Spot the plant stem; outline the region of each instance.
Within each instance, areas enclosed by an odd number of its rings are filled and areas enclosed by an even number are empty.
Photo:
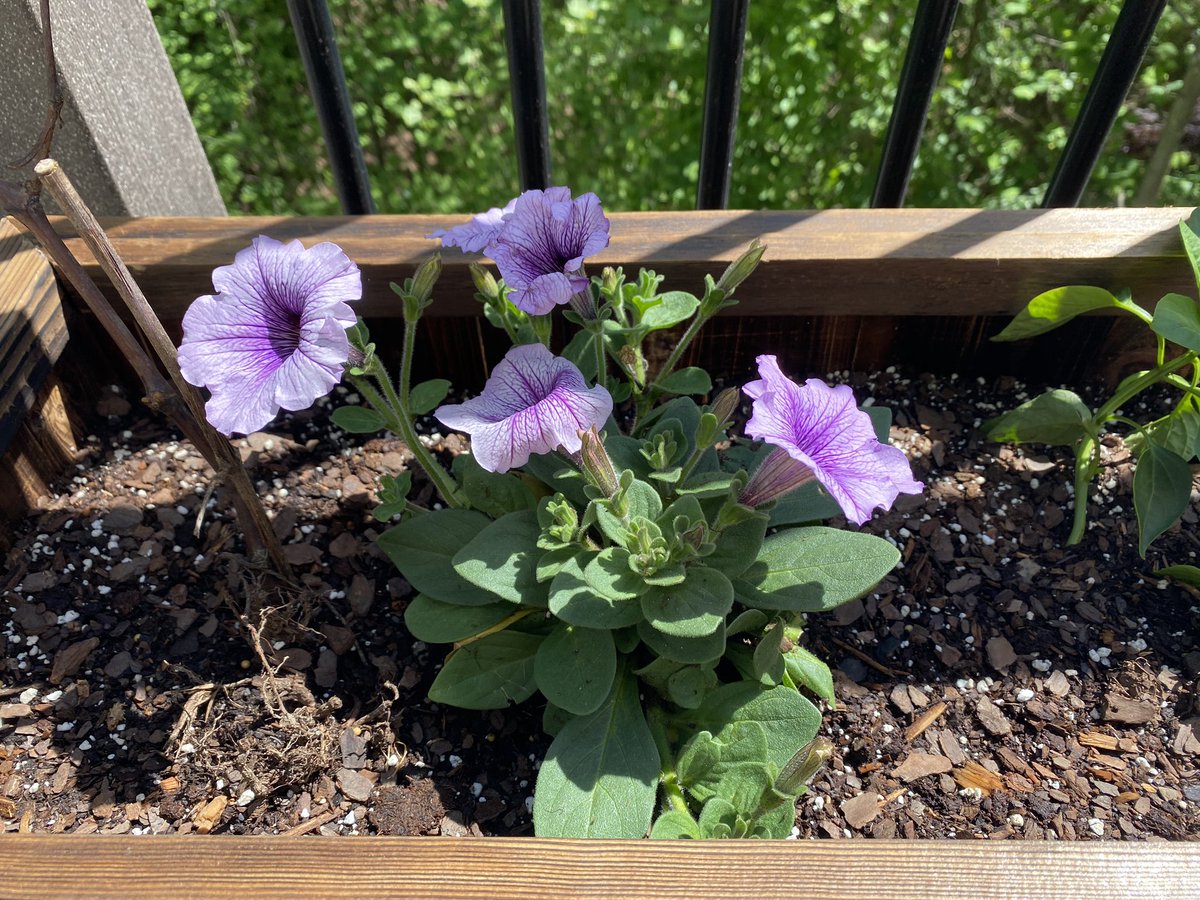
[[[691,816],[691,811],[679,785],[672,752],[661,709],[654,705],[647,705],[646,716],[660,759],[660,782],[669,805],[675,810]]]
[[[460,509],[463,505],[457,495],[456,485],[449,474],[441,467],[428,449],[419,441],[411,417],[377,358],[369,371],[383,391],[382,395],[364,376],[348,376],[356,387],[383,418],[388,429],[400,436],[418,463],[433,483],[448,506]]]
[[[514,613],[503,620],[476,634],[454,643],[452,653],[470,644],[506,629],[517,622],[537,611],[531,607]]]
[[[414,352],[417,323],[416,319],[411,320],[405,315],[405,322],[399,382],[399,396],[403,409],[408,411],[411,386],[411,369]]]
[[[691,322],[675,347],[664,363],[647,389],[647,394],[651,394],[651,389],[655,387],[672,372],[687,348],[711,316],[697,315]]]
[[[1195,362],[1199,355],[1193,351],[1189,351],[1146,372],[1133,380],[1099,408],[1092,420],[1098,428],[1111,419],[1114,414],[1126,403],[1135,396],[1184,366]]]
[[[597,371],[596,378],[596,384],[602,387],[606,386],[607,377],[606,358],[606,353],[604,345],[604,336],[602,330],[597,330],[594,334],[594,339],[593,341],[595,350]]]
[[[1094,471],[1094,459],[1098,446],[1095,436],[1089,436],[1081,441],[1076,450],[1074,489],[1074,512],[1071,531],[1066,542],[1068,546],[1079,544],[1085,531],[1089,487]]]

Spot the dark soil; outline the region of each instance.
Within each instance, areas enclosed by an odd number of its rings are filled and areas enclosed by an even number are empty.
[[[8,648],[0,666],[0,828],[12,831],[103,833],[529,834],[532,786],[547,743],[536,705],[479,714],[435,706],[424,698],[444,649],[412,641],[401,621],[412,590],[374,546],[373,489],[377,477],[403,469],[409,454],[399,441],[348,436],[328,425],[328,402],[238,442],[305,587],[301,596],[280,594],[247,560],[223,498],[206,495],[211,471],[186,443],[115,395],[101,405],[108,424],[89,439],[76,471],[38,513],[0,536],[7,555],[0,581],[0,630]],[[860,396],[895,410],[893,440],[909,454],[928,489],[867,526],[900,546],[904,563],[870,596],[810,621],[809,644],[837,669],[838,702],[824,722],[836,754],[799,806],[795,836],[1188,839],[1200,833],[1200,703],[1197,699],[1199,609],[1191,592],[1153,577],[1153,570],[1197,558],[1196,508],[1139,559],[1127,453],[1118,437],[1106,439],[1107,472],[1090,500],[1091,526],[1082,545],[1064,549],[1073,504],[1066,453],[1039,454],[985,443],[974,427],[1034,393],[1010,379],[984,383],[889,374],[850,377]],[[447,454],[461,449],[460,439],[432,433],[429,443]]]

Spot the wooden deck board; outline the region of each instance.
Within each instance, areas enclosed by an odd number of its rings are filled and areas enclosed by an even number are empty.
[[[541,839],[183,837],[12,836],[0,837],[0,896],[118,898],[318,897],[511,898],[619,897],[688,898],[904,898],[1015,898],[1086,897],[1193,898],[1200,879],[1200,848],[1195,844],[947,841],[699,842],[574,841]]]
[[[744,291],[738,312],[744,315],[982,316],[1012,313],[1039,291],[1070,282],[1133,288],[1135,296],[1155,300],[1165,292],[1195,289],[1176,228],[1190,209],[1148,209],[995,211],[951,209],[612,213],[612,245],[588,262],[593,274],[606,265],[644,266],[668,275],[670,288],[699,291],[704,273],[716,274],[755,237],[769,245],[762,267]],[[386,283],[410,275],[417,261],[438,246],[425,235],[465,220],[465,216],[148,218],[105,221],[114,243],[164,320],[179,319],[192,298],[209,290],[211,268],[225,264],[258,233],[309,242],[337,241],[365,272],[365,297],[357,310],[366,317],[399,316],[399,304]],[[450,249],[432,315],[476,315],[466,263],[474,258]],[[91,256],[77,238],[70,246],[85,261]],[[70,223],[58,222],[61,232],[71,235]]]

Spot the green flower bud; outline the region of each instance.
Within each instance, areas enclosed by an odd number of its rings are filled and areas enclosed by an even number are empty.
[[[832,757],[833,747],[831,741],[819,736],[802,747],[786,764],[774,783],[775,790],[789,796],[796,796],[828,761]]]
[[[581,463],[583,471],[588,480],[607,497],[612,497],[618,493],[619,487],[618,477],[612,462],[597,432],[593,428],[588,431],[581,431]]]
[[[741,393],[738,388],[731,387],[725,389],[719,394],[710,407],[712,414],[717,418],[718,428],[731,420],[739,405]]]
[[[470,274],[475,286],[476,290],[488,300],[495,298],[499,292],[498,284],[492,274],[476,263],[472,262],[468,267]]]
[[[747,250],[742,253],[726,270],[718,281],[717,286],[727,296],[733,293],[736,289],[757,267],[766,249],[765,245],[755,239]]]
[[[433,289],[442,272],[442,258],[440,252],[435,252],[420,263],[413,279],[412,292],[420,308],[424,310],[429,304]]]

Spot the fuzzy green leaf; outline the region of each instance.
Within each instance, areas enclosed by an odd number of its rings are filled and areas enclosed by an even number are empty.
[[[713,633],[723,622],[733,603],[734,591],[729,579],[717,570],[697,565],[687,570],[685,578],[678,585],[654,587],[641,596],[641,608],[645,617],[656,630],[668,635],[685,638],[699,638]]]
[[[539,649],[535,662],[535,676],[538,687],[550,702],[572,714],[582,716],[594,712],[610,693],[617,668],[617,658],[611,631],[584,628],[561,622],[546,638]]]
[[[489,520],[478,512],[454,509],[429,512],[409,519],[379,535],[377,543],[417,591],[444,602],[468,606],[488,605],[497,602],[497,595],[473,584],[459,575],[451,563],[454,554],[490,524]]]
[[[452,564],[455,572],[467,581],[513,603],[542,607],[546,606],[547,586],[537,580],[537,565],[543,553],[536,545],[541,532],[535,510],[530,509],[508,514],[491,523],[454,554]]]
[[[641,621],[643,617],[639,603],[635,600],[619,600],[608,597],[593,588],[585,576],[585,567],[593,557],[586,553],[581,553],[564,565],[550,584],[549,595],[549,609],[556,616],[566,622],[588,628],[605,629],[617,629],[633,625]]]
[[[502,602],[481,606],[465,606],[443,602],[419,593],[407,606],[404,613],[405,626],[416,639],[430,643],[452,643],[475,635],[505,619],[515,613],[512,603]]]
[[[544,637],[505,629],[451,653],[429,689],[429,699],[434,702],[475,710],[498,709],[527,700],[536,690],[534,674],[534,658]]]
[[[333,423],[339,428],[349,433],[360,434],[368,434],[378,432],[385,427],[384,419],[380,414],[370,407],[358,406],[344,406],[335,409],[331,415]]]
[[[424,415],[434,410],[446,397],[452,384],[447,379],[431,379],[412,387],[409,396],[409,412],[413,415]]]
[[[687,367],[673,372],[658,383],[659,387],[669,393],[685,395],[700,395],[707,394],[712,388],[711,378],[704,369],[696,367]]]

